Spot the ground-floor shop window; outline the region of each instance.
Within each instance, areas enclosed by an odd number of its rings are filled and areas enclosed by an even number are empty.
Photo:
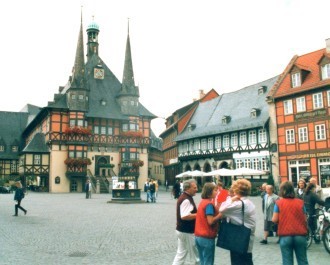
[[[299,180],[300,179],[302,178],[306,180],[307,181],[309,181],[310,175],[310,164],[309,160],[292,160],[294,161],[289,161],[289,180],[293,182],[294,186],[296,187]]]
[[[321,158],[323,159],[319,159],[319,168],[320,182],[319,182],[322,188],[330,187],[330,158]]]

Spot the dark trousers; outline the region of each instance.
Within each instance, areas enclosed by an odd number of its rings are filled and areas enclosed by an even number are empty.
[[[231,263],[231,265],[253,265],[252,254],[253,253],[250,253],[240,254],[236,252],[230,251]]]
[[[26,210],[21,206],[20,207],[21,200],[17,201],[17,204],[15,206],[15,215],[18,215],[18,209],[21,209],[25,214]]]

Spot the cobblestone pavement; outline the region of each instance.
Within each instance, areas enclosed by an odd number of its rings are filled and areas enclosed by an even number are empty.
[[[172,199],[169,192],[159,191],[157,203],[123,204],[107,203],[112,197],[108,194],[93,194],[91,199],[85,199],[85,194],[67,194],[29,193],[22,202],[22,206],[29,210],[26,216],[20,211],[18,217],[13,217],[14,209],[13,194],[0,194],[0,264],[30,265],[47,264],[106,264],[171,265],[176,252],[177,244],[175,233],[175,208],[176,200]],[[261,211],[259,210],[256,236],[253,253],[254,264],[281,264],[281,258],[279,246],[276,242],[277,238],[270,238],[268,245],[260,245],[258,241],[262,240],[263,226]],[[308,251],[309,264],[322,265],[329,264],[330,256],[325,250],[322,244],[313,244]],[[215,260],[215,265],[230,264],[229,252],[216,247]],[[252,197],[252,201],[256,204],[257,209],[261,209],[261,202],[259,197]],[[200,192],[195,197],[197,204],[200,199]]]

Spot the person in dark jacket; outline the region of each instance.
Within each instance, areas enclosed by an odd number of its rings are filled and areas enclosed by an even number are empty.
[[[15,204],[15,214],[12,216],[18,216],[18,209],[20,209],[24,212],[25,216],[27,214],[27,210],[25,209],[20,205],[22,200],[24,197],[24,193],[21,182],[19,181],[18,180],[15,184],[17,188],[15,192],[14,199],[16,202],[17,200],[17,204]]]
[[[316,228],[316,219],[318,219],[314,216],[316,212],[315,205],[316,203],[323,206],[325,205],[325,202],[318,197],[315,192],[316,186],[315,184],[311,183],[309,183],[306,188],[304,196],[304,204],[309,217],[308,218],[308,224],[311,230],[314,232]]]

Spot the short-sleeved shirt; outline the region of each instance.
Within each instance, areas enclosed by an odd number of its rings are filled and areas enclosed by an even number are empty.
[[[186,199],[181,203],[180,208],[180,212],[181,218],[186,216],[190,215],[194,208],[193,206],[188,199]]]

